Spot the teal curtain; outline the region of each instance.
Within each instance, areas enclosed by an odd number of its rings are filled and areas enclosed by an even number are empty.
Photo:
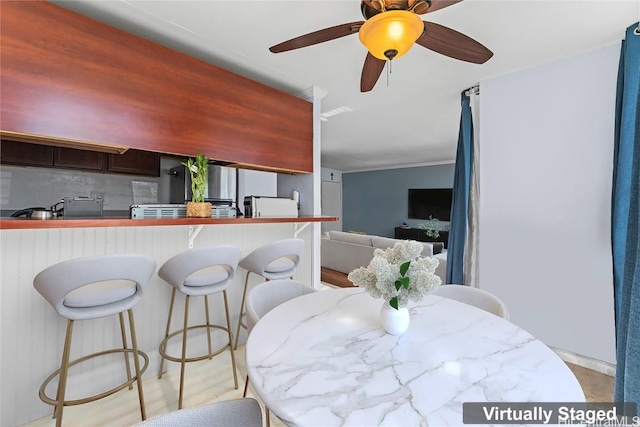
[[[615,400],[619,402],[640,402],[640,214],[640,111],[638,107],[640,103],[640,34],[636,33],[639,23],[628,27],[622,46],[618,78],[612,198],[612,240],[614,279],[614,289],[616,324],[616,365]]]
[[[467,221],[469,210],[469,196],[473,157],[473,131],[472,114],[469,97],[463,91],[461,95],[461,103],[462,107],[458,142],[454,175],[453,194],[447,257],[446,284],[464,284],[464,251],[466,243]]]

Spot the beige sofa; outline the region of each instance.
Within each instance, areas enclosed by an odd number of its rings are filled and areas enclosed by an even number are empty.
[[[367,235],[336,231],[330,231],[325,234],[321,240],[321,266],[333,270],[345,273],[347,274],[358,267],[367,266],[373,257],[374,250],[377,248],[384,249],[394,246],[396,242],[401,241],[396,239],[371,235]],[[445,249],[433,256],[433,243],[421,242],[424,247],[422,254],[424,256],[432,256],[440,261],[436,274],[442,279],[442,283],[445,284],[446,268],[446,261],[447,253]]]

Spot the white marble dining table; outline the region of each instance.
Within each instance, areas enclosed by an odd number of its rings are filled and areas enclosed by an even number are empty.
[[[409,329],[400,336],[389,335],[381,327],[379,316],[382,300],[373,298],[360,288],[321,291],[290,300],[267,313],[252,330],[246,346],[246,360],[249,377],[257,394],[279,419],[291,426],[463,426],[462,410],[464,402],[584,402],[583,391],[569,368],[552,350],[530,334],[508,321],[472,306],[430,294],[422,301],[409,306],[411,319]]]

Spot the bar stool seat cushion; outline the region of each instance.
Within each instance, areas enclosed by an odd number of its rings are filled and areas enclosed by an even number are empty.
[[[280,273],[289,271],[295,269],[296,265],[290,258],[282,257],[272,262],[265,267],[265,272],[270,273]]]
[[[158,276],[184,294],[191,296],[203,296],[223,291],[231,284],[241,253],[240,248],[230,245],[219,245],[210,247],[189,249],[172,257],[161,266],[158,272]]]
[[[187,277],[184,282],[184,286],[191,287],[196,287],[209,286],[226,281],[229,277],[229,272],[225,268],[216,265],[196,271]]]
[[[291,277],[295,272],[299,262],[299,258],[304,246],[304,240],[297,238],[280,240],[257,248],[246,256],[239,262],[239,266],[262,277],[269,280],[286,279]]]
[[[83,320],[100,318],[124,312],[135,306],[142,299],[143,292],[155,270],[156,262],[149,257],[132,254],[111,254],[85,257],[67,260],[49,267],[38,273],[34,279],[34,287],[51,305],[61,316],[71,320]],[[133,283],[133,288],[123,286],[120,282]],[[75,291],[88,286],[89,287],[76,295]],[[107,290],[106,294],[98,296],[99,292]]]
[[[65,298],[63,303],[66,307],[79,308],[87,308],[100,306],[117,302],[124,300],[134,295],[136,291],[136,286],[135,282],[124,280],[110,280],[92,283],[71,291]]]

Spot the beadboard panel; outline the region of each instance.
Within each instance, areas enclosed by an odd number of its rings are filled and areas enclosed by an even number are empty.
[[[128,227],[16,230],[0,230],[0,248],[2,252],[0,303],[2,314],[0,343],[2,387],[1,425],[19,425],[49,414],[53,408],[39,401],[38,390],[45,378],[59,367],[65,333],[66,323],[34,289],[32,283],[34,276],[44,268],[64,260],[84,256],[117,253],[136,253],[146,255],[156,260],[158,268],[170,257],[188,248],[189,226],[159,226],[155,227]],[[148,354],[150,362],[144,378],[156,376],[159,365],[158,344],[163,339],[172,288],[154,274],[140,303],[134,308],[135,322],[139,348]],[[194,248],[217,244],[233,244],[242,248],[243,255],[264,244],[280,239],[294,237],[294,224],[277,224],[204,226],[194,242]],[[72,368],[67,395],[72,398],[86,396],[108,389],[125,379],[121,354],[89,361]],[[122,346],[117,315],[108,318],[75,322],[71,359],[101,350]],[[313,227],[307,227],[298,235],[307,242],[295,279],[308,283],[313,283]],[[232,329],[235,334],[246,271],[239,268],[228,293]],[[212,323],[225,324],[222,293],[208,297]],[[190,298],[190,324],[204,323],[204,298]],[[189,355],[204,354],[206,347],[204,332],[189,333]],[[177,329],[183,320],[184,296],[178,292],[171,330]],[[220,346],[224,342],[225,332],[213,332],[214,345]],[[177,355],[180,343],[178,338],[169,344],[169,353]],[[209,363],[217,363],[218,358],[230,358],[228,351],[213,358]],[[249,283],[251,287],[262,280],[252,273]],[[165,370],[176,369],[180,365],[165,362]],[[53,397],[56,383],[52,381],[48,394]],[[242,330],[239,341],[246,341],[246,332]],[[137,400],[137,394],[132,393],[132,398]]]

